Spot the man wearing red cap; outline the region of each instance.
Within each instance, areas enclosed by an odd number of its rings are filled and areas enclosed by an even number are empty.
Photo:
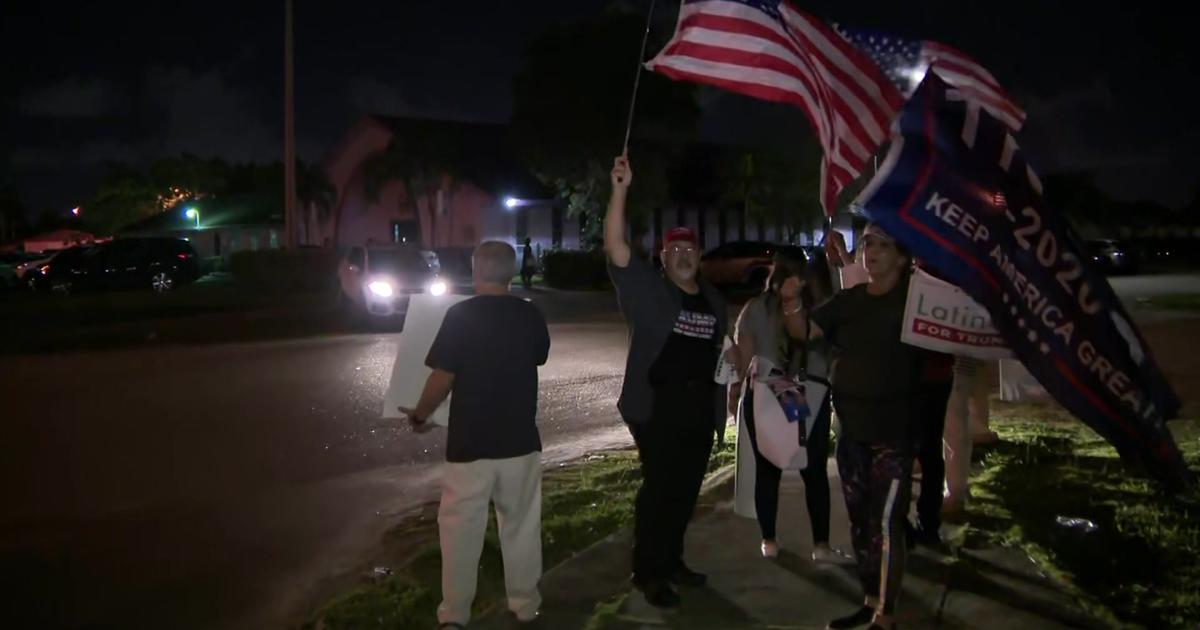
[[[703,586],[707,578],[687,567],[682,560],[684,534],[693,512],[711,451],[715,430],[724,424],[724,392],[714,383],[714,373],[727,327],[727,309],[724,299],[712,286],[698,279],[700,257],[698,240],[692,230],[681,226],[667,231],[663,239],[661,274],[632,252],[626,237],[625,203],[632,175],[626,155],[615,159],[611,175],[613,190],[605,221],[604,245],[609,261],[609,269],[630,334],[629,353],[618,408],[637,443],[644,481],[636,497],[632,581],[653,605],[666,608],[677,606],[680,598],[671,585]]]

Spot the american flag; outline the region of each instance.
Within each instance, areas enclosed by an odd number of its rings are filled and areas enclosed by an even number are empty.
[[[837,32],[869,55],[907,98],[914,91],[928,70],[934,71],[948,84],[960,90],[966,97],[977,101],[986,109],[1013,130],[1020,130],[1027,115],[1008,95],[991,73],[967,55],[947,45],[932,41],[908,40],[885,34],[833,25]]]
[[[867,54],[834,31],[830,25],[794,9],[788,2],[777,0],[689,0],[682,5],[674,37],[656,57],[647,63],[647,68],[678,80],[686,80],[712,85],[760,99],[793,104],[806,114],[824,151],[820,198],[827,215],[835,213],[838,194],[857,177],[882,142],[888,137],[890,125],[904,103],[904,96]]]

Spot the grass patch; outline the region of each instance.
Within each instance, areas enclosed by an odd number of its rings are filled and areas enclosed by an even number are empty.
[[[1191,294],[1181,294],[1158,296],[1139,300],[1139,304],[1159,309],[1168,310],[1200,311],[1200,294],[1193,293]]]
[[[612,600],[601,602],[596,605],[592,616],[583,630],[604,630],[616,622],[620,614],[621,609],[630,593],[626,592],[616,596]]]
[[[972,480],[971,529],[968,537],[1021,548],[1049,574],[1068,585],[1089,614],[1113,624],[1136,624],[1151,628],[1183,627],[1200,617],[1200,491],[1172,497],[1166,495],[1139,470],[1126,467],[1102,438],[1056,406],[998,403],[993,408],[992,425],[1004,442],[983,452],[981,473]],[[1200,468],[1200,418],[1174,421],[1171,428],[1191,468]],[[1054,522],[1058,515],[1088,519],[1100,527],[1094,533],[1063,527]]]
[[[544,567],[553,567],[600,540],[633,523],[633,500],[641,479],[636,451],[622,450],[595,454],[575,463],[548,470],[544,473],[542,534]],[[436,626],[436,605],[440,602],[440,551],[434,543],[420,550],[410,563],[386,578],[362,585],[320,607],[305,628],[313,628],[322,620],[326,629],[397,629]],[[477,594],[473,614],[480,614],[495,606],[502,606],[504,597],[502,558],[494,518],[490,520],[481,557]],[[725,443],[710,457],[709,472],[734,461],[736,427],[727,427]],[[391,531],[396,535],[411,535],[412,528],[402,524]],[[603,617],[605,610],[598,606],[597,614]]]

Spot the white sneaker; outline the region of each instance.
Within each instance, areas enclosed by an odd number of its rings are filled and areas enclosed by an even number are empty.
[[[779,546],[777,542],[768,540],[763,540],[761,544],[761,551],[763,558],[772,559],[777,557],[779,553]]]
[[[835,549],[822,545],[815,548],[812,554],[812,559],[815,563],[822,564],[849,564],[853,562],[853,558],[848,554],[839,549]]]

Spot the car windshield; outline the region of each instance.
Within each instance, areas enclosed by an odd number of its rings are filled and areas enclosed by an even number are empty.
[[[425,259],[418,251],[404,248],[386,249],[369,249],[369,261],[370,271],[375,272],[408,273],[429,272],[429,265]]]

